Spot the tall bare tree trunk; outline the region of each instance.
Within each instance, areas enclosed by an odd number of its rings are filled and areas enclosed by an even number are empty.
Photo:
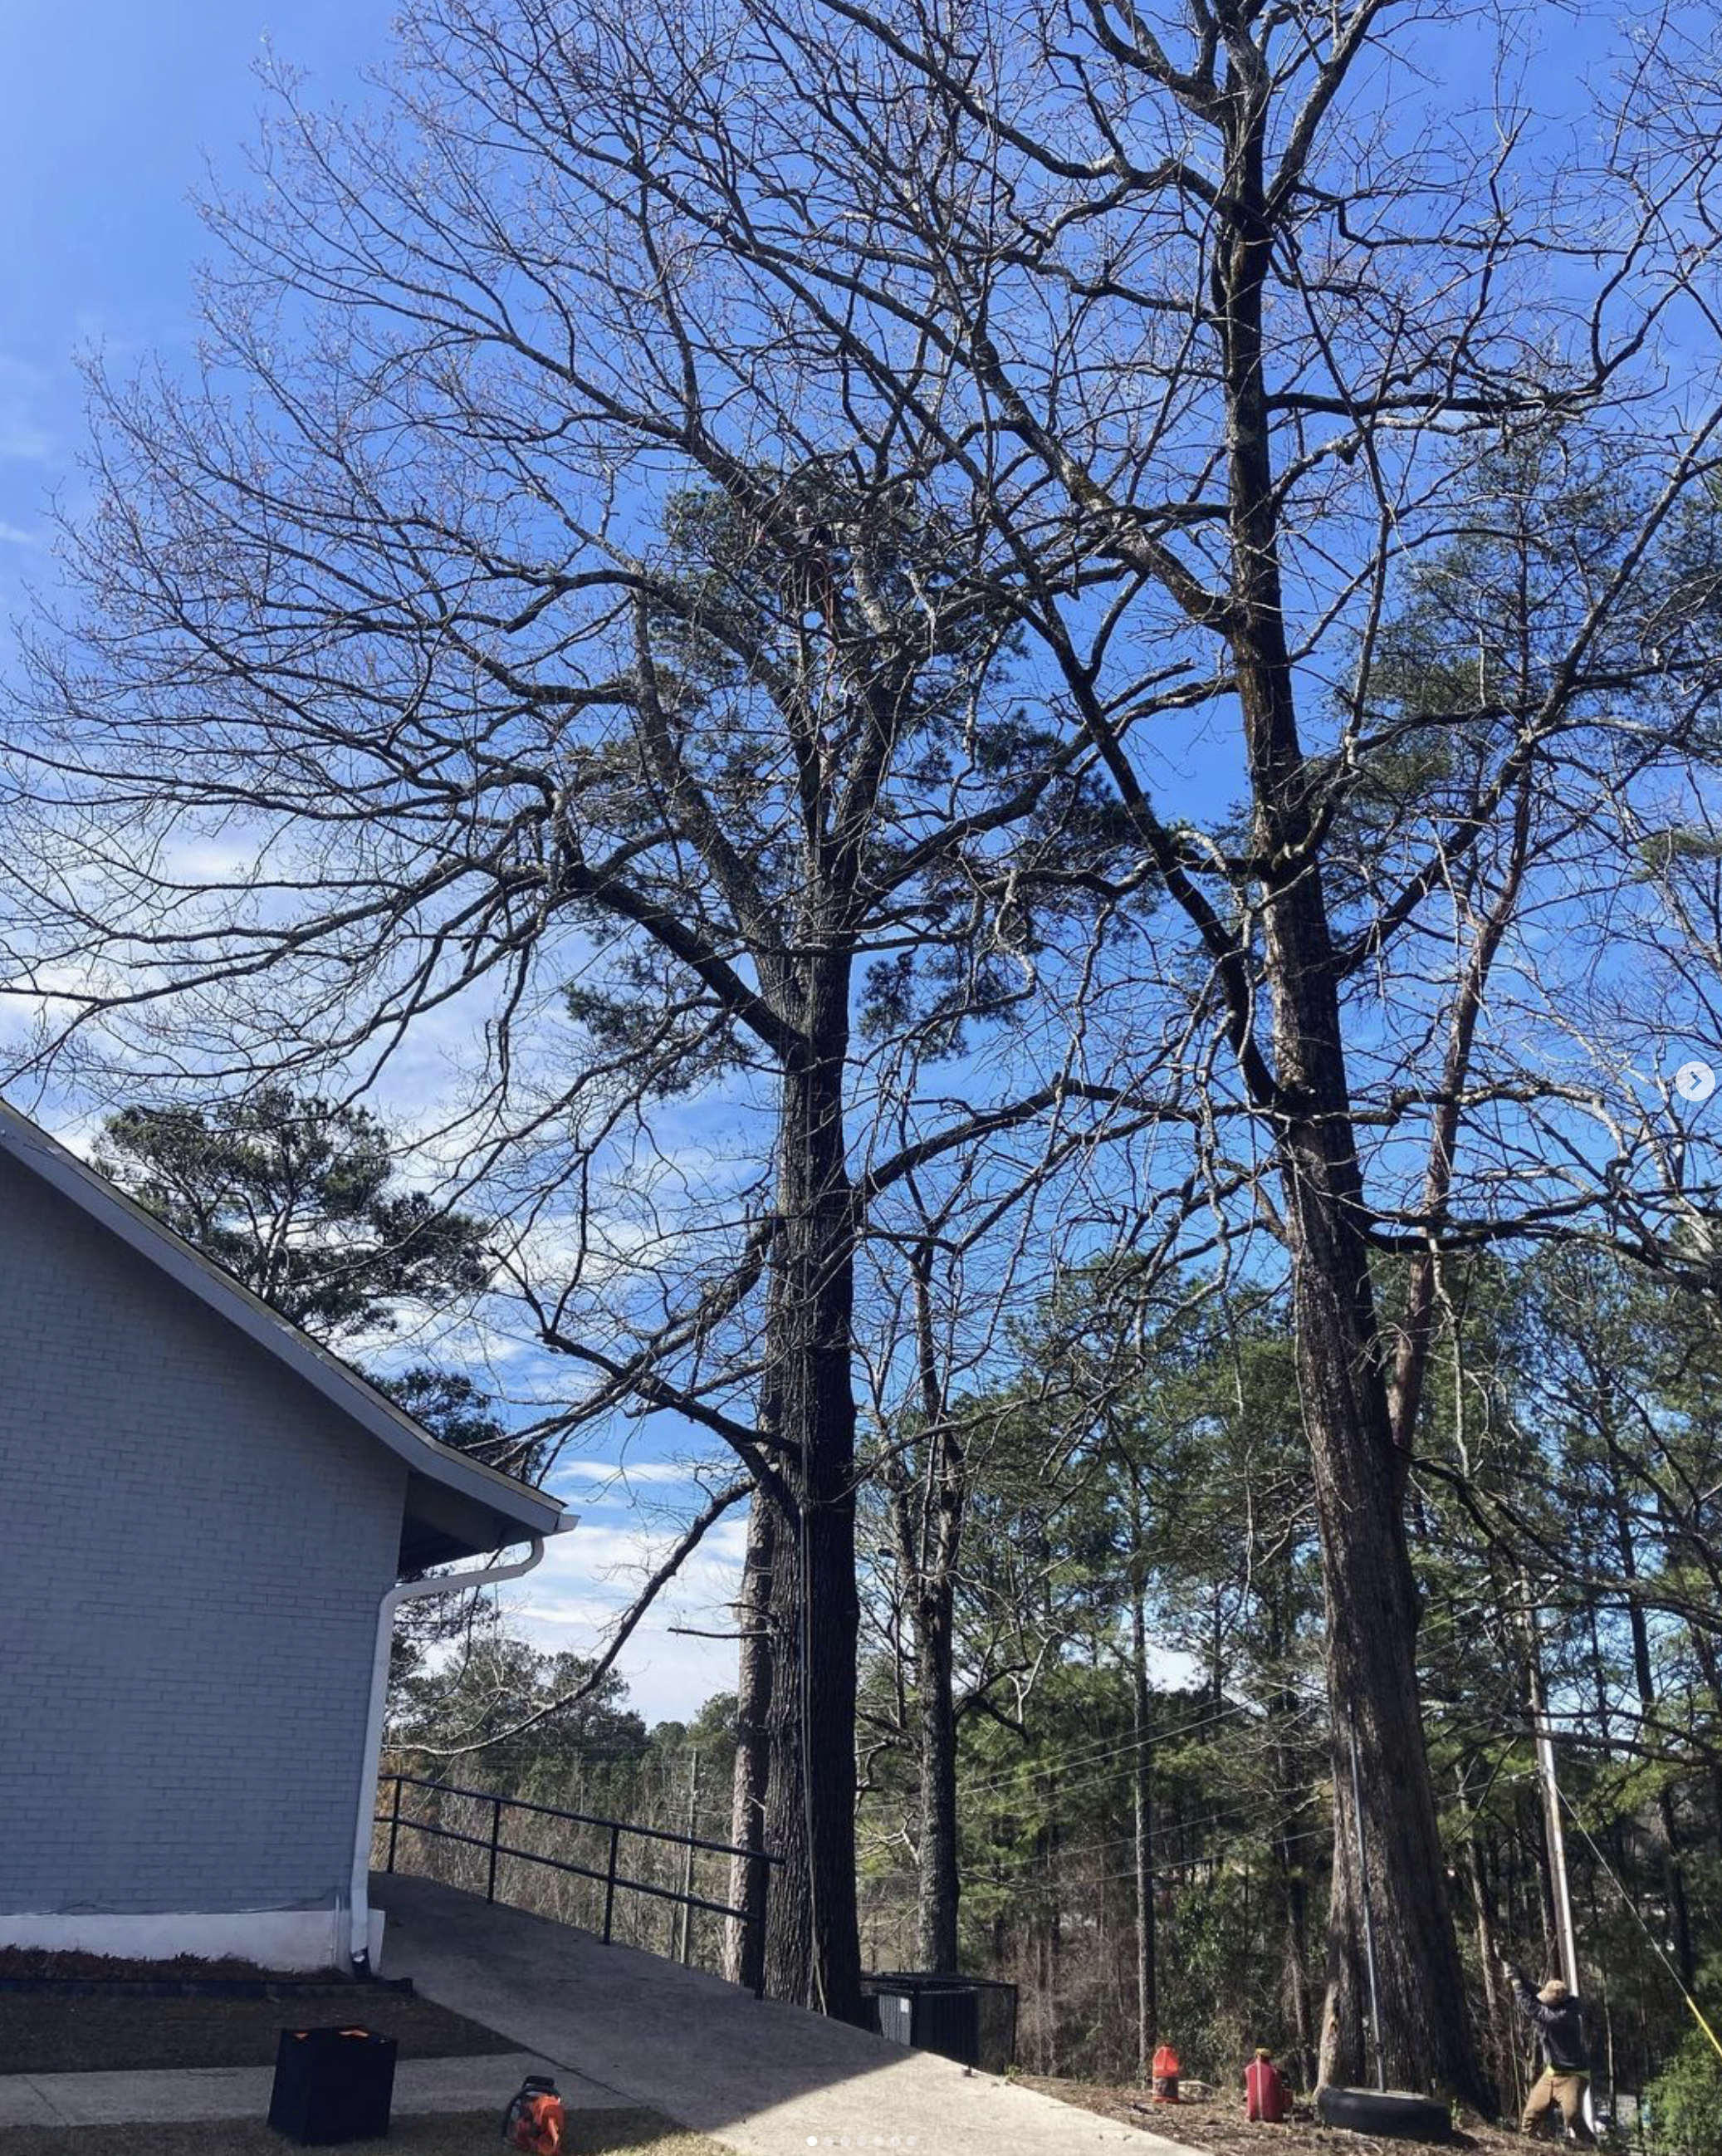
[[[917,1603],[916,1674],[919,1717],[920,1821],[917,1901],[916,1950],[921,1969],[953,1972],[959,1965],[959,1893],[956,1777],[956,1722],[953,1690],[953,1620],[951,1585],[948,1578],[926,1583]]]
[[[1383,2061],[1390,2085],[1417,2089],[1432,2085],[1484,2107],[1488,2094],[1473,2044],[1448,1898],[1422,1720],[1415,1651],[1417,1612],[1362,1242],[1356,1228],[1356,1163],[1335,1153],[1335,1132],[1345,1127],[1342,1091],[1333,1123],[1294,1132],[1284,1189],[1291,1240],[1299,1386],[1311,1447],[1324,1562],[1329,1693],[1333,1727],[1335,1842],[1320,2071],[1325,2082],[1362,2081],[1368,1982],[1364,1958],[1363,1885],[1345,1732],[1355,1728],[1374,1923]]]
[[[1135,1552],[1130,1600],[1133,1768],[1132,1771],[1135,1917],[1137,2079],[1145,2083],[1151,2078],[1158,2020],[1156,1948],[1152,1857],[1153,1822],[1152,1776],[1145,1591],[1141,1550],[1144,1532],[1139,1489],[1133,1491],[1132,1523]]]
[[[1696,1970],[1681,1842],[1672,1794],[1665,1781],[1656,1794],[1664,1887],[1669,1909],[1676,1961],[1683,1984],[1691,1988]],[[1634,1595],[1627,1599],[1627,1607],[1636,1688],[1641,1712],[1647,1721],[1653,1715],[1657,1697],[1648,1629],[1642,1604]],[[1631,1582],[1637,1578],[1631,1520],[1620,1480],[1625,1465],[1611,1443],[1615,1481],[1614,1517],[1617,1549],[1623,1577]],[[1647,1730],[1643,1741],[1652,1741]]]
[[[1137,2078],[1145,2083],[1151,2076],[1152,2056],[1156,2045],[1158,2016],[1156,1920],[1152,1859],[1153,1815],[1151,1754],[1145,1740],[1146,1702],[1145,1688],[1139,1691],[1135,1721],[1136,1750],[1133,1780],[1137,2030]]]
[[[1274,1851],[1283,1906],[1284,1986],[1295,2039],[1299,2084],[1305,2089],[1312,2086],[1317,2070],[1317,2049],[1308,1953],[1309,1888],[1302,1825],[1309,1815],[1309,1788],[1294,1761],[1288,1727],[1298,1705],[1294,1695],[1281,1691],[1269,1700],[1275,1812],[1283,1823],[1274,1836]],[[1283,1640],[1283,1629],[1276,1627],[1276,1640]]]
[[[914,1251],[913,1279],[916,1342],[924,1434],[924,1476],[920,1504],[912,1508],[907,1491],[899,1494],[900,1543],[911,1571],[915,1614],[920,1808],[917,1903],[917,1954],[924,1969],[955,1971],[959,1966],[960,1876],[956,1782],[957,1725],[954,1672],[955,1578],[967,1496],[967,1469],[964,1446],[948,1419],[935,1345],[931,1294],[933,1245],[924,1242]]]
[[[1393,1441],[1381,1339],[1368,1265],[1364,1194],[1351,1117],[1335,955],[1309,809],[1311,777],[1299,742],[1282,598],[1268,407],[1263,366],[1263,296],[1272,243],[1263,177],[1268,81],[1265,63],[1234,55],[1227,73],[1229,228],[1217,264],[1227,407],[1231,589],[1228,624],[1255,807],[1253,840],[1263,870],[1264,965],[1273,1005],[1275,1069],[1272,1090],[1295,1332],[1295,1368],[1312,1462],[1322,1552],[1334,1756],[1335,1842],[1320,2071],[1326,2082],[1361,2082],[1366,2068],[1363,1887],[1345,1732],[1356,1729],[1375,1923],[1382,2050],[1389,2082],[1417,2089],[1433,2084],[1482,2106],[1487,2097],[1463,1989],[1422,1722],[1415,1651],[1418,1609],[1403,1519],[1403,1464]]]
[[[1467,1789],[1463,1770],[1456,1767],[1454,1778],[1459,1809],[1465,1823],[1465,1856],[1486,2004],[1489,2057],[1500,2099],[1515,2107],[1520,2098],[1514,2065],[1514,2019],[1512,2008],[1503,1993],[1499,1975],[1499,1947],[1492,1905],[1483,1870],[1476,1815]]]
[[[766,1492],[756,1486],[751,1497],[742,1580],[736,1604],[739,1633],[736,1743],[732,1784],[730,1840],[749,1854],[731,1858],[728,1899],[732,1907],[752,1912],[752,1921],[725,1920],[724,1973],[730,1980],[754,1989],[763,1981],[765,1935],[761,1919],[766,1907],[768,1866],[763,1861],[769,1751],[767,1722],[771,1691],[771,1580],[777,1522],[776,1508]]]
[[[779,1275],[771,1353],[782,1402],[782,1432],[795,1449],[783,1456],[793,1516],[778,1522],[771,1573],[773,1684],[767,1722],[770,1761],[767,1840],[784,1857],[772,1880],[766,1938],[766,1984],[772,1993],[844,2020],[861,2018],[854,1818],[854,1743],[858,1612],[855,1565],[855,1409],[852,1388],[854,1204],[844,1152],[843,1075],[848,1040],[848,965],[828,960],[811,965],[805,992],[806,1021],[784,1071],[777,1210]]]

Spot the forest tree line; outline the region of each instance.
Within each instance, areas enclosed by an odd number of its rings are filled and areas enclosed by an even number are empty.
[[[1012,1371],[961,1403],[966,1526],[955,1570],[949,1716],[928,1712],[914,1616],[920,1566],[903,1514],[925,1495],[902,1467],[924,1431],[880,1429],[868,1457],[858,1801],[862,1940],[871,1968],[920,1966],[927,1939],[955,1935],[953,1964],[1017,1984],[1022,2062],[1042,2072],[1141,2080],[1162,2035],[1208,2079],[1266,2041],[1311,2085],[1321,2004],[1320,1928],[1333,1824],[1317,1548],[1284,1301],[1269,1286],[1180,1272],[1144,1302],[1138,1269],[1112,1264],[1079,1274],[1012,1337]],[[1422,1406],[1411,1520],[1422,1607],[1420,1661],[1448,1868],[1466,1917],[1467,1979],[1485,2055],[1507,2107],[1524,2096],[1525,2051],[1494,1967],[1501,1953],[1556,1966],[1550,1845],[1530,1750],[1535,1697],[1557,1735],[1586,1977],[1609,2084],[1641,2093],[1690,2030],[1675,1982],[1713,1992],[1722,1869],[1722,1342],[1709,1302],[1602,1252],[1479,1256],[1449,1273],[1440,1357]],[[720,1842],[728,1839],[737,1733],[735,1696],[713,1698],[691,1724],[645,1727],[617,1675],[513,1638],[495,1609],[458,1603],[400,1643],[388,1763],[406,1774],[398,1861],[464,1879],[484,1858],[413,1834],[414,1818],[485,1835],[489,1808],[418,1787],[438,1781]],[[375,1117],[279,1095],[234,1113],[126,1111],[110,1119],[96,1158],[110,1174],[329,1340],[446,1296],[478,1263],[472,1224],[409,1204]],[[493,1460],[514,1456],[488,1400],[453,1373],[422,1370],[393,1389],[447,1440]],[[720,1918],[624,1893],[618,1936],[722,1967],[738,1945]],[[634,1840],[623,1875],[728,1902],[729,1862]],[[594,1921],[597,1886],[513,1864],[503,1892],[572,1920]],[[604,1832],[510,1814],[504,1841],[602,1869]],[[956,1862],[930,1861],[921,1792],[947,1771],[956,1794]],[[1388,1309],[1404,1286],[1386,1265],[1380,1287]]]
[[[1096,1276],[1043,1314],[1013,1382],[964,1405],[976,1465],[956,1602],[957,1964],[1020,1986],[1019,2061],[1029,2071],[1140,2082],[1160,2037],[1175,2041],[1187,2072],[1228,2086],[1258,2043],[1314,2086],[1333,1815],[1316,1545],[1282,1301],[1195,1277],[1145,1332]],[[1421,1597],[1420,1668],[1473,2014],[1504,2108],[1523,2102],[1529,2053],[1496,1965],[1500,1956],[1558,1969],[1550,1848],[1532,1746],[1534,1685],[1555,1732],[1582,1969],[1604,2088],[1637,2098],[1676,2060],[1703,2086],[1709,2049],[1678,1989],[1714,1999],[1722,1907],[1722,1338],[1708,1309],[1604,1256],[1563,1253],[1477,1260],[1463,1276],[1420,1432],[1412,1536]],[[443,1748],[479,1742],[578,1679],[574,1659],[540,1655],[500,1630],[402,1682],[392,1742],[403,1770],[723,1840],[735,1745],[734,1697],[715,1697],[692,1725],[643,1726],[613,1678],[579,1712],[448,1763]],[[920,1862],[923,1715],[887,1481],[869,1497],[861,1751],[862,1935],[871,1968],[920,1967],[920,1898],[940,1883]],[[644,1902],[628,1917],[639,1943],[677,1951],[674,1913]],[[539,1907],[571,1890],[521,1867],[502,1890]],[[721,1967],[724,1925],[701,1917],[693,1952]],[[721,1902],[729,1867],[704,1857],[697,1891]],[[436,1869],[448,1852],[423,1844],[401,1860]],[[590,1922],[591,1888],[561,1911]]]

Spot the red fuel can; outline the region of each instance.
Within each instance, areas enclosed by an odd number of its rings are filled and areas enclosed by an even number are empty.
[[[1284,2079],[1268,2051],[1259,2049],[1245,2074],[1246,2112],[1248,2120],[1268,2123],[1283,2123],[1289,2113],[1289,2095]]]

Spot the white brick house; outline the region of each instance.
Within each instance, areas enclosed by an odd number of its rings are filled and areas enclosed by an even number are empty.
[[[525,1545],[523,1570],[571,1520],[553,1498],[441,1445],[382,1395],[19,1115],[0,1103],[0,1942],[139,1955],[236,1953],[279,1968],[321,1966],[377,1953],[379,1920],[369,1912],[366,1870],[387,1636],[402,1573]]]

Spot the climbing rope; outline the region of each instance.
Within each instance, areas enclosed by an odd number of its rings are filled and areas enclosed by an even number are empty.
[[[1582,1835],[1601,1869],[1611,1881],[1626,1909],[1632,1915],[1676,1986],[1697,2024],[1722,2059],[1722,2041],[1692,1995],[1652,1930],[1583,1823],[1571,1801],[1556,1784],[1556,1791],[1579,1833]]]

